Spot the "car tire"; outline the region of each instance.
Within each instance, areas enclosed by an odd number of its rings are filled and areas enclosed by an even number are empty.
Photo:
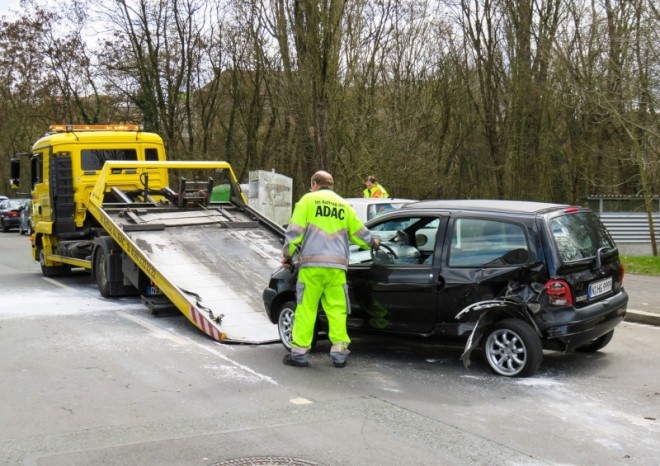
[[[291,350],[292,332],[295,312],[296,304],[294,301],[286,301],[280,308],[278,316],[278,331],[282,344],[287,350]]]
[[[4,219],[2,219],[1,224],[1,226],[2,232],[6,232],[5,233],[9,231],[9,227],[5,224]]]
[[[592,341],[575,349],[577,350],[575,351],[588,353],[595,352],[605,347],[611,340],[613,336],[614,330],[611,331]]]
[[[283,345],[287,350],[291,350],[292,333],[295,314],[296,305],[295,301],[286,301],[280,308],[278,316],[278,322],[277,322],[280,339]],[[319,338],[318,325],[318,317],[315,326],[310,350],[313,350],[317,343]]]
[[[497,322],[488,330],[483,348],[484,355],[491,370],[496,374],[511,377],[528,377],[538,372],[543,356],[543,350],[540,338],[530,325],[518,319],[509,318]]]

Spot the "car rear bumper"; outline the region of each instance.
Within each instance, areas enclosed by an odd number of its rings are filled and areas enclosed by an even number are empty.
[[[623,321],[626,313],[628,298],[627,293],[623,289],[620,293],[596,303],[580,308],[569,308],[544,312],[537,321],[543,336],[543,348],[564,351],[571,351],[592,341],[609,332]]]
[[[18,228],[20,225],[20,218],[9,217],[5,217],[3,220],[4,225],[7,227],[14,227]]]

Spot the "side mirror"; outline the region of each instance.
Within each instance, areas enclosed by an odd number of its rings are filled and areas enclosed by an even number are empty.
[[[12,188],[17,189],[19,188],[20,180],[20,158],[15,157],[10,160],[10,178],[9,182]]]

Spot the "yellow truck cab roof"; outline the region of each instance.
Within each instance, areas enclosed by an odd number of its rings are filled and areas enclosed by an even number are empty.
[[[36,141],[33,145],[32,150],[55,145],[71,143],[107,144],[140,143],[163,144],[162,138],[158,134],[139,131],[137,125],[133,125],[136,129],[131,126],[123,125],[87,125],[80,127],[77,125],[68,125],[70,128],[64,131],[57,129],[65,125],[52,125],[47,134]]]

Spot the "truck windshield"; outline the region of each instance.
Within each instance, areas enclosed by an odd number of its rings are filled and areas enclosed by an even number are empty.
[[[87,171],[95,170],[93,171],[101,170],[106,160],[117,161],[127,160],[128,161],[137,161],[137,153],[135,149],[85,149],[81,151],[81,169]]]

